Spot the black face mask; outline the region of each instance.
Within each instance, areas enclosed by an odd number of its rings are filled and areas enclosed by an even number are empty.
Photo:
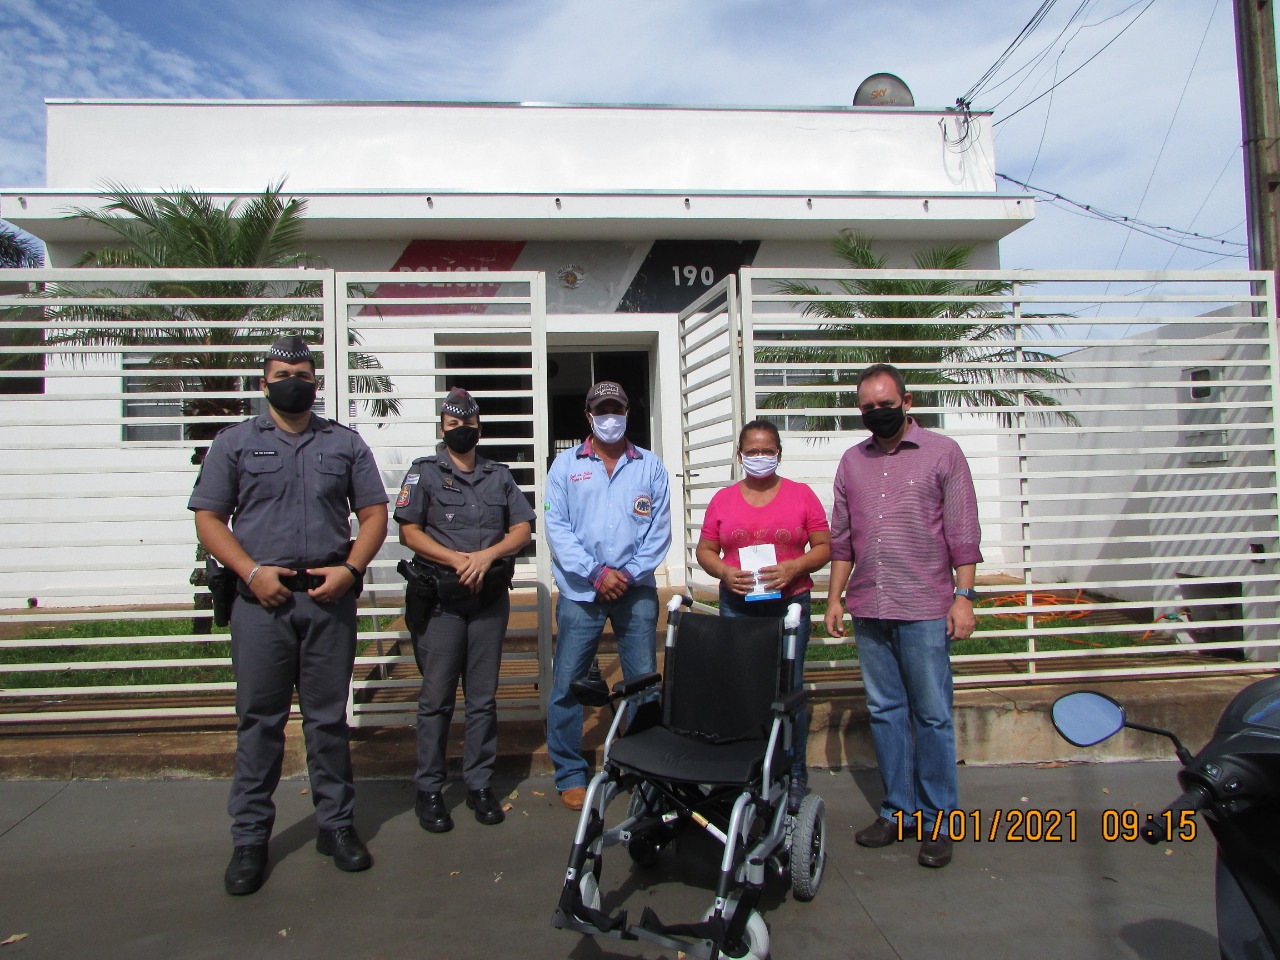
[[[293,376],[267,382],[267,393],[270,405],[285,414],[299,414],[310,409],[315,401],[318,385],[316,381]]]
[[[889,408],[879,407],[862,414],[863,423],[870,432],[875,436],[882,439],[888,439],[896,435],[903,425],[906,417],[903,407],[899,406]]]
[[[463,425],[443,432],[443,440],[448,449],[459,454],[466,454],[475,448],[481,435],[478,427]]]

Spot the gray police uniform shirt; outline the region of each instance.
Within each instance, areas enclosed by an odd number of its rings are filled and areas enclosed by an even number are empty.
[[[230,518],[233,534],[256,563],[298,569],[305,565],[343,563],[349,552],[351,511],[389,501],[371,449],[355,431],[313,414],[309,429],[294,443],[286,438],[268,412],[224,429],[213,440],[188,503],[188,510],[208,510]]]
[[[444,547],[462,552],[473,552],[497,544],[515,524],[534,521],[536,515],[505,465],[477,455],[475,470],[470,474],[456,470],[452,459],[441,446],[434,455],[416,459],[408,470],[396,502],[394,517],[397,523],[411,523],[419,526]]]

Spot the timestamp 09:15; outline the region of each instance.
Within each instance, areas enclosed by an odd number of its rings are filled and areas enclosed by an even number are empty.
[[[949,836],[953,841],[1020,842],[1077,842],[1079,813],[1074,809],[995,808],[987,811],[953,811],[927,816],[918,811],[912,813],[894,812],[899,840],[933,840]],[[1157,814],[1144,814],[1135,809],[1104,809],[1101,814],[1100,837],[1106,842],[1133,842],[1142,837],[1144,829],[1168,840],[1194,841],[1197,834],[1197,823],[1192,811],[1167,811]]]

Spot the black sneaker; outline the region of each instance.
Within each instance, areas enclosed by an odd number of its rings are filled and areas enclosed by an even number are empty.
[[[444,833],[453,829],[454,824],[445,803],[441,792],[437,791],[428,792],[419,790],[416,797],[415,809],[421,828],[429,832],[436,833]]]
[[[335,865],[341,870],[348,872],[357,872],[369,869],[372,864],[371,856],[353,827],[347,826],[329,830],[319,830],[315,848],[320,854],[333,857]]]
[[[489,825],[501,824],[506,819],[500,803],[489,788],[483,788],[478,790],[469,790],[467,795],[466,802],[467,807],[474,810],[476,820],[482,824]]]
[[[227,893],[234,896],[249,895],[259,890],[265,880],[268,857],[268,846],[266,842],[258,844],[236,846],[224,874],[224,884]]]

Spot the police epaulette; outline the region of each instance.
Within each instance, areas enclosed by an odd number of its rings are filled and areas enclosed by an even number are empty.
[[[346,429],[352,432],[358,432],[352,427],[341,423],[331,418],[326,418],[332,425]]]

